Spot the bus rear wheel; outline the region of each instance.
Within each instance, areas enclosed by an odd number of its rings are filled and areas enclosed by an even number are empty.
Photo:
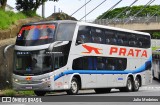
[[[66,91],[68,95],[74,95],[78,94],[79,89],[79,85],[78,81],[74,76],[71,81],[71,88],[70,89]]]
[[[111,89],[112,88],[97,88],[99,89],[94,89],[96,93],[110,93]]]
[[[34,93],[38,96],[44,96],[46,93],[46,91],[34,91]]]
[[[118,89],[122,92],[131,92],[133,89],[133,81],[131,77],[129,77],[128,76],[127,81],[126,87],[125,87]]]
[[[140,86],[140,80],[137,76],[134,82],[133,89],[133,91],[138,91]]]

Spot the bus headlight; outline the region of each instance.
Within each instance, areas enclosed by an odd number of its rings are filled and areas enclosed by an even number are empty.
[[[19,82],[19,80],[15,78],[13,78],[14,83],[15,82]]]
[[[55,78],[53,77],[55,76],[51,76],[48,78],[41,79],[42,83],[43,82],[51,81],[49,80]]]

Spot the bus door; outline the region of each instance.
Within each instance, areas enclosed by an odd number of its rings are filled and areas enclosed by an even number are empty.
[[[94,64],[97,71],[97,87],[104,87],[108,86],[108,81],[111,80],[112,82],[112,77],[111,76],[106,74],[105,71],[106,71],[105,60],[107,60],[103,57],[97,57],[95,60]]]
[[[97,73],[95,72],[97,72],[95,68],[96,68],[96,59],[93,57],[94,58],[90,57],[86,57],[87,59],[85,61],[88,67],[86,68],[88,71],[85,77],[86,79],[86,88],[89,88],[96,87],[97,77]]]

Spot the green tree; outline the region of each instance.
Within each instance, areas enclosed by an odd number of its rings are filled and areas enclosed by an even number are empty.
[[[54,1],[54,2],[59,0],[16,0],[16,9],[19,11],[21,11],[27,15],[31,14],[29,13],[33,14],[31,13],[36,13],[36,12],[40,5],[41,5],[45,2],[50,1]]]
[[[7,4],[7,0],[0,0],[0,6],[1,4],[0,9],[5,10],[6,4]]]
[[[108,12],[108,11],[105,12],[101,15],[96,18],[99,19],[112,19],[114,18],[120,13],[127,8],[128,8],[128,9],[127,11],[126,11],[117,18],[127,18],[131,16],[135,16],[133,15],[135,14],[143,8],[144,6],[140,5],[142,6],[136,6],[128,7],[130,8],[126,7],[116,8]],[[160,10],[159,12],[160,6],[160,5],[155,5],[151,6],[147,6],[146,8],[144,8],[144,10],[137,15],[137,17],[141,17],[146,16],[144,17],[148,16],[151,16],[157,12],[156,16],[157,15],[160,15]]]
[[[160,39],[160,32],[153,32],[152,35],[152,39]]]

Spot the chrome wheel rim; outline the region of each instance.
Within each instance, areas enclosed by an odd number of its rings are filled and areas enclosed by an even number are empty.
[[[137,78],[135,81],[135,88],[138,89],[140,84],[139,85],[139,80]]]
[[[131,90],[132,90],[132,84],[130,80],[128,80],[128,84],[126,85],[128,85],[128,89]]]
[[[76,93],[77,91],[77,87],[78,87],[76,82],[74,81],[72,81],[71,85],[71,89],[73,93]]]

